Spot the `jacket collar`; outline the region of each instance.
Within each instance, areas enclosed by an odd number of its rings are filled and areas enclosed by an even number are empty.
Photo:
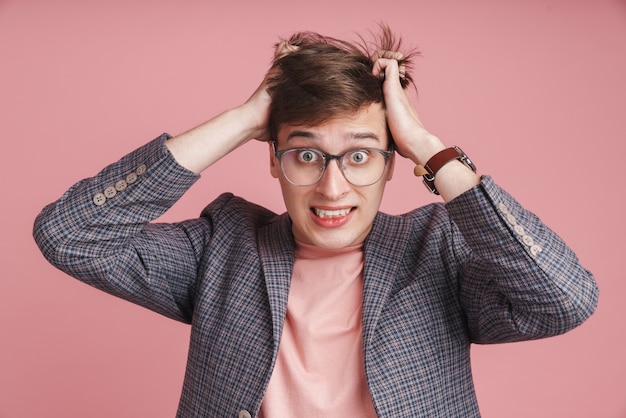
[[[394,278],[398,276],[397,271],[405,254],[409,239],[410,229],[410,223],[407,218],[389,215],[379,212],[374,221],[372,229],[366,239],[364,247],[364,282],[362,319],[364,346],[368,345],[371,341],[383,307],[386,303],[394,284]]]
[[[405,253],[410,232],[410,222],[403,217],[387,215],[379,212],[375,218],[373,226],[364,244],[364,282],[362,319],[363,323],[363,338],[366,345],[370,342],[381,312],[393,287],[398,268]],[[289,215],[285,213],[275,218],[267,227],[259,230],[259,250],[272,314],[275,350],[278,347],[286,313],[287,303],[295,253],[295,242],[291,231],[292,225]]]
[[[286,313],[288,297],[293,268],[295,253],[295,243],[291,228],[291,221],[287,213],[275,217],[266,227],[259,230],[258,242],[261,261],[272,316],[275,354],[279,345]]]

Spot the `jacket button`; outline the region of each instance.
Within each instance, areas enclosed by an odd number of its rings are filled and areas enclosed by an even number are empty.
[[[117,194],[117,190],[113,186],[109,186],[104,190],[104,194],[107,198],[111,198],[115,196]]]
[[[119,191],[123,191],[127,188],[128,184],[125,179],[121,179],[116,182],[114,187],[119,193]]]
[[[128,174],[125,179],[127,183],[128,184],[132,184],[136,182],[137,180],[137,174],[134,172],[132,172]]]
[[[252,418],[250,412],[244,409],[245,410],[240,410],[238,413],[238,418]]]
[[[147,168],[146,164],[141,164],[136,168],[135,173],[139,176],[143,175],[146,172]]]
[[[534,241],[532,237],[528,235],[524,235],[522,238],[523,243],[529,246],[529,247],[534,245]]]
[[[515,216],[510,213],[509,212],[506,216],[507,220],[510,224],[514,226],[517,225],[517,221],[515,217]]]
[[[102,193],[98,193],[93,196],[93,203],[97,206],[103,206],[107,199],[106,196]]]
[[[537,256],[542,250],[542,248],[538,245],[533,245],[530,247],[530,251],[533,256]]]

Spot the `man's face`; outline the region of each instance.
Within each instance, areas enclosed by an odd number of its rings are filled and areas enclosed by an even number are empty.
[[[355,186],[346,180],[339,167],[336,160],[329,161],[323,176],[317,183],[307,186],[298,186],[291,183],[285,178],[278,159],[270,146],[270,168],[272,176],[279,179],[286,207],[293,224],[293,234],[298,241],[324,248],[337,249],[362,243],[368,234],[380,205],[386,181],[392,178],[394,157],[388,162],[383,175],[378,182],[368,186]],[[381,104],[375,103],[364,107],[356,114],[340,115],[319,125],[311,126],[281,126],[278,132],[277,147],[278,151],[293,148],[315,148],[327,154],[338,155],[355,148],[372,148],[387,150],[389,146],[387,132],[385,114]]]

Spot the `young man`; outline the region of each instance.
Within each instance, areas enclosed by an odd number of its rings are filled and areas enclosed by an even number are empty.
[[[34,236],[44,255],[54,265],[89,284],[192,326],[187,368],[178,417],[386,417],[419,416],[428,417],[479,416],[470,369],[470,344],[507,342],[553,336],[574,328],[591,315],[597,303],[597,288],[593,278],[563,241],[487,176],[477,177],[474,165],[458,147],[448,147],[423,127],[405,90],[412,80],[407,70],[411,54],[403,54],[388,29],[384,29],[373,51],[312,33],[300,33],[278,44],[274,65],[259,88],[246,102],[173,139],[165,134],[109,166],[94,177],[80,181],[54,203],[45,208],[35,222]],[[288,213],[278,215],[227,193],[206,207],[199,218],[174,224],[149,223],[169,208],[194,183],[205,168],[252,139],[269,141],[270,171],[280,184]],[[417,175],[446,202],[419,208],[400,217],[378,213],[386,182],[392,178],[395,152],[415,162]]]

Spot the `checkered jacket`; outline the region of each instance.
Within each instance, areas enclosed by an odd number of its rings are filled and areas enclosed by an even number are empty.
[[[34,236],[45,257],[55,266],[90,285],[192,326],[187,368],[177,417],[244,417],[257,415],[275,362],[284,321],[294,257],[294,241],[288,214],[278,215],[230,194],[223,194],[204,209],[199,218],[170,224],[151,222],[170,208],[199,177],[178,165],[165,147],[166,133],[89,178],[76,183],[58,201],[46,206],[35,221]],[[595,281],[561,239],[488,177],[484,177],[481,184],[449,203],[427,205],[399,217],[379,213],[364,246],[363,340],[367,382],[378,417],[479,417],[470,368],[470,344],[508,342],[554,336],[581,324],[595,309],[598,293]]]

